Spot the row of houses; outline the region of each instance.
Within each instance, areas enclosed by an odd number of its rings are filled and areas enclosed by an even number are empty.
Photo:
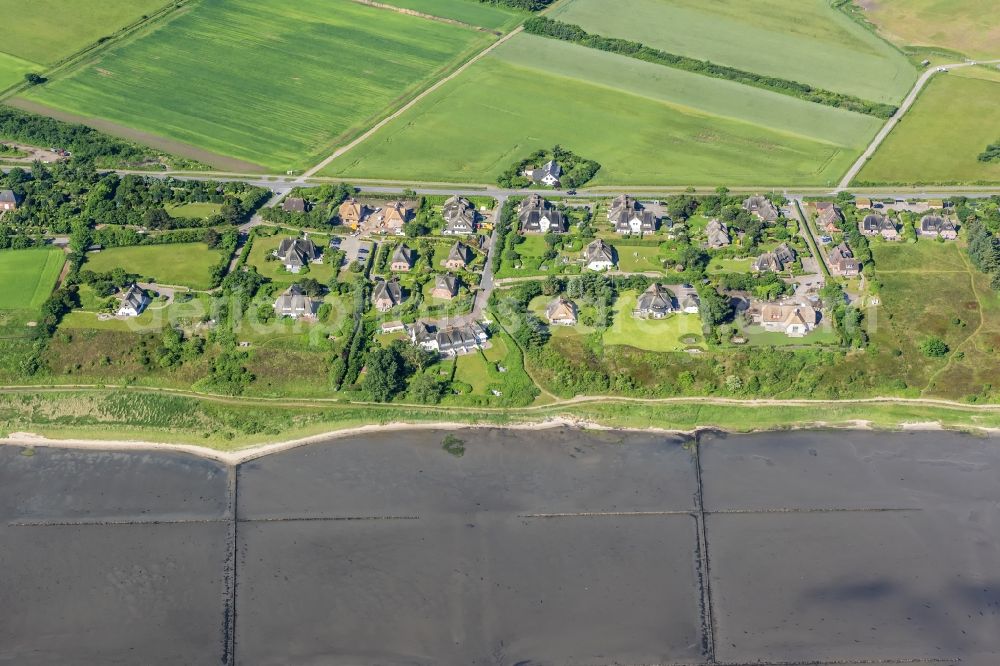
[[[935,238],[939,237],[946,240],[957,240],[957,227],[950,219],[939,215],[924,215],[915,228],[917,234],[924,237]],[[859,226],[860,232],[867,236],[879,236],[889,241],[897,241],[901,239],[896,223],[888,217],[877,213],[865,215]]]
[[[475,255],[470,247],[459,241],[452,245],[444,264],[449,270],[464,270],[474,261]],[[391,258],[389,267],[392,272],[409,272],[415,264],[416,252],[403,242],[396,247]]]
[[[484,347],[489,339],[489,331],[478,322],[474,321],[440,329],[431,323],[418,322],[408,329],[411,342],[429,351],[436,352],[445,357],[450,357],[475,352]]]
[[[413,209],[403,201],[391,201],[380,207],[371,207],[353,197],[349,197],[338,207],[338,215],[342,224],[356,231],[364,226],[374,233],[402,235],[404,226],[413,215]]]
[[[394,278],[389,280],[377,279],[372,294],[372,302],[377,310],[384,313],[389,311],[405,302],[408,295],[398,279]],[[429,293],[432,298],[450,301],[456,298],[463,284],[460,277],[449,274],[439,274],[434,277],[434,285]]]
[[[676,295],[660,283],[653,283],[638,297],[636,306],[631,313],[634,317],[642,319],[661,319],[673,313],[697,314],[700,310],[700,301],[694,289],[688,286],[678,287]],[[550,325],[559,326],[574,326],[578,323],[579,311],[577,304],[566,296],[560,295],[548,303],[545,310],[545,316]]]

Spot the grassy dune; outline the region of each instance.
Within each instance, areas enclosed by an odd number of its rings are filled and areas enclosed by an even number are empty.
[[[8,250],[0,251],[0,309],[8,310],[39,308],[52,291],[64,263],[64,255],[61,250],[49,249]]]
[[[537,148],[559,143],[604,165],[594,184],[833,184],[877,129],[878,120],[772,93],[532,35],[518,35],[329,167],[325,174],[354,177],[483,182],[493,181],[511,162]]]
[[[554,18],[578,25],[591,32],[638,41],[663,50],[759,73],[793,80],[879,102],[900,102],[917,78],[914,69],[902,54],[830,6],[829,0],[630,0],[618,0],[615,12],[608,12],[605,0],[572,0],[561,5],[550,14]]]
[[[280,0],[204,0],[145,36],[113,49],[73,74],[32,91],[28,98],[61,110],[104,119],[274,169],[301,168],[316,162],[340,136],[361,128],[465,57],[487,45],[493,37],[483,32],[357,4],[348,0],[301,0],[293,4]]]
[[[1000,140],[1000,82],[963,76],[957,72],[940,75],[930,82],[906,117],[886,140],[858,176],[858,181],[874,183],[1000,183],[1000,163],[982,163],[976,157],[990,144]]]
[[[878,26],[881,33],[891,40],[901,45],[941,47],[960,52],[973,57],[990,58],[1000,58],[1000,5],[994,0],[892,0],[892,2],[860,2],[866,9],[866,17]]]
[[[3,19],[3,34],[0,43],[0,51],[37,63],[52,64],[86,47],[168,4],[168,0],[0,0],[0,15]]]

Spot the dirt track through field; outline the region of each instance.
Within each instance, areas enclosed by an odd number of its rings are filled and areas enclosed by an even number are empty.
[[[171,140],[99,118],[82,116],[63,111],[22,98],[13,98],[4,102],[9,105],[30,112],[54,118],[61,121],[80,124],[178,156],[198,161],[221,170],[234,171],[249,173],[264,173],[268,171],[262,166],[218,154],[187,144]]]

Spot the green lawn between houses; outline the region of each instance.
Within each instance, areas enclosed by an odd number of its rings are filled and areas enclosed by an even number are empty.
[[[342,137],[360,130],[496,38],[485,32],[367,6],[347,0],[200,0],[139,38],[114,46],[84,67],[25,94],[29,99],[66,112],[99,118],[275,170],[298,169],[315,164]]]
[[[322,173],[338,177],[486,183],[494,181],[507,166],[536,149],[559,144],[602,164],[594,185],[834,184],[881,125],[878,119],[799,100],[788,96],[533,35],[518,34],[334,162]]]
[[[52,292],[65,260],[64,252],[53,248],[0,251],[0,310],[38,309]]]
[[[1000,140],[1000,82],[966,76],[957,71],[936,76],[926,87],[913,107],[862,169],[856,180],[871,183],[1000,183],[1000,163],[983,163],[976,158],[987,146]]]
[[[171,206],[166,209],[169,215],[174,218],[207,218],[213,215],[220,213],[222,205],[217,203],[205,202],[197,202]]]
[[[178,244],[148,245],[112,248],[97,252],[88,253],[84,269],[99,272],[107,272],[119,267],[129,272],[138,274],[142,280],[148,280],[167,285],[179,285],[201,290],[210,288],[211,268],[218,264],[222,257],[221,251],[208,248],[205,243],[182,243]]]
[[[275,283],[287,287],[302,278],[311,278],[327,285],[337,274],[340,267],[326,263],[326,259],[330,257],[329,236],[318,234],[310,234],[309,237],[324,254],[324,263],[310,264],[308,271],[295,274],[288,272],[278,260],[268,261],[267,257],[273,253],[284,239],[300,237],[296,231],[281,232],[273,237],[256,236],[247,261],[248,265],[254,266],[260,274],[271,279]]]
[[[636,306],[638,294],[633,291],[627,291],[620,295],[614,305],[614,320],[612,326],[604,332],[603,340],[606,345],[625,345],[649,351],[664,352],[682,351],[689,348],[704,348],[700,315],[696,314],[678,313],[672,314],[663,319],[642,319],[634,317],[632,312]]]

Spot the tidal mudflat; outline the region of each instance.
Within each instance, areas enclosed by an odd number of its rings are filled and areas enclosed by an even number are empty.
[[[331,440],[243,463],[236,469],[180,453],[0,447],[0,663],[385,664],[493,664],[601,666],[615,664],[1000,663],[1000,441],[945,433],[792,432],[746,436],[702,435],[697,441],[651,434],[558,430],[458,430],[466,449],[460,458],[442,451],[443,431],[390,432]]]

